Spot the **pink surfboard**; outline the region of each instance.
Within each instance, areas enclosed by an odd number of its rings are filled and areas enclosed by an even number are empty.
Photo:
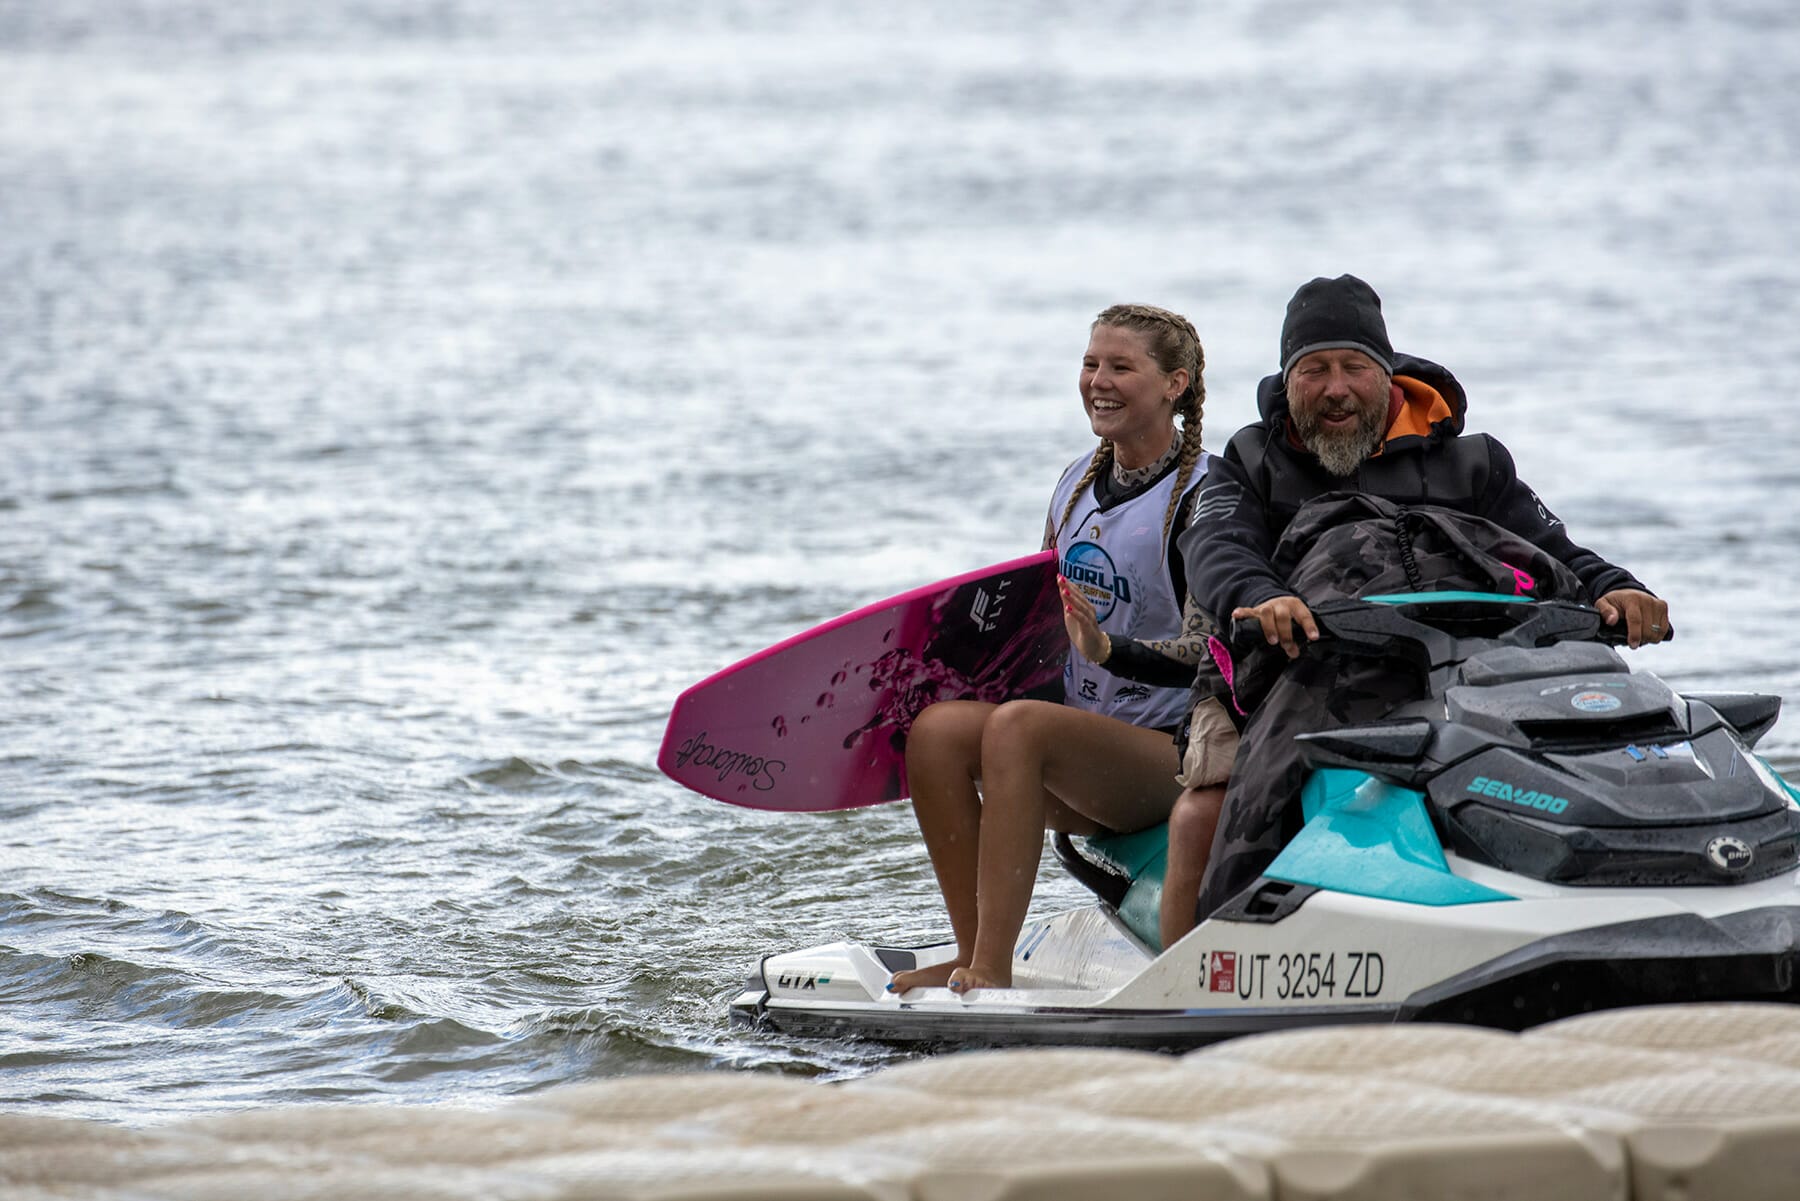
[[[1055,552],[1046,551],[941,581],[853,611],[774,645],[693,685],[677,697],[658,756],[658,768],[683,786],[715,799],[754,808],[789,811],[825,811],[878,804],[908,796],[904,764],[904,741],[915,716],[931,703],[949,699],[1008,700],[1060,678],[1067,644],[1057,590]]]

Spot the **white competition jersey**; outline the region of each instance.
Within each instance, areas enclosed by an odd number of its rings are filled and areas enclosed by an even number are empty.
[[[1101,511],[1092,482],[1082,489],[1068,522],[1057,533],[1056,547],[1060,572],[1093,604],[1102,629],[1113,639],[1171,640],[1181,632],[1182,598],[1177,597],[1168,566],[1169,541],[1161,534],[1178,473],[1173,469],[1144,492]],[[1064,677],[1065,703],[1151,729],[1172,727],[1182,722],[1189,699],[1189,688],[1155,688],[1117,677],[1071,648]],[[1050,519],[1054,529],[1092,457],[1085,454],[1065,471],[1053,496]],[[1202,454],[1189,481],[1190,489],[1203,479],[1210,455]]]

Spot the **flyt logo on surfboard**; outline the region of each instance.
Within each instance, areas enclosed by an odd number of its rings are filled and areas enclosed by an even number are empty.
[[[1119,573],[1113,561],[1104,549],[1096,543],[1083,541],[1074,545],[1059,563],[1060,573],[1078,587],[1094,607],[1098,621],[1104,622],[1118,603],[1131,604],[1130,586],[1126,577]]]
[[[984,587],[977,586],[970,610],[971,621],[984,633],[992,633],[1000,628],[1002,608],[1012,581],[1010,577],[1001,579],[991,595]]]

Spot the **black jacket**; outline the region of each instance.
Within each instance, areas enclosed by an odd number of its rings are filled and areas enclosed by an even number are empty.
[[[1486,434],[1462,434],[1467,403],[1463,388],[1445,368],[1422,359],[1397,354],[1394,373],[1433,388],[1449,406],[1449,415],[1430,424],[1428,433],[1391,434],[1379,454],[1363,461],[1352,478],[1333,477],[1310,452],[1290,441],[1287,397],[1279,374],[1262,379],[1258,393],[1260,421],[1237,431],[1223,455],[1215,457],[1194,505],[1192,520],[1179,539],[1189,591],[1203,608],[1226,623],[1231,612],[1292,592],[1270,564],[1277,544],[1300,505],[1327,492],[1364,491],[1401,504],[1432,504],[1484,517],[1544,549],[1574,572],[1594,598],[1619,588],[1644,588],[1633,576],[1570,540],[1561,522],[1517,476],[1512,458],[1501,442]],[[1415,401],[1427,396],[1420,388],[1406,388]]]

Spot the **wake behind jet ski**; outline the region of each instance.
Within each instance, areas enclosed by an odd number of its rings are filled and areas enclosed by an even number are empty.
[[[788,1033],[950,1043],[1079,1043],[1181,1048],[1271,1028],[1354,1021],[1452,1020],[1515,1029],[1587,1010],[1634,1004],[1725,1000],[1800,1001],[1800,795],[1750,749],[1777,720],[1780,698],[1753,694],[1677,694],[1654,676],[1628,671],[1595,610],[1573,603],[1443,591],[1321,604],[1314,612],[1326,636],[1306,653],[1369,656],[1407,664],[1428,684],[1423,696],[1381,721],[1302,736],[1310,766],[1301,832],[1253,884],[1166,951],[1155,946],[1157,894],[1165,846],[1161,829],[1076,843],[1059,836],[1058,857],[1098,895],[1095,903],[1026,922],[1014,952],[1013,987],[960,994],[936,988],[886,993],[893,971],[949,960],[955,943],[907,948],[838,943],[767,957],[730,1008],[734,1020]]]

